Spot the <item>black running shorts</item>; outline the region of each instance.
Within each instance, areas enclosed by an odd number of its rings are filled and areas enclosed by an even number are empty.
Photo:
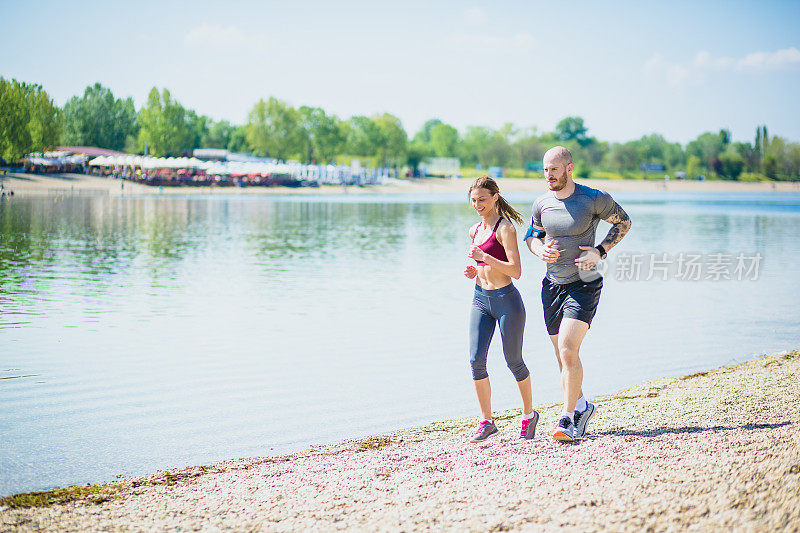
[[[587,283],[581,280],[566,284],[555,284],[545,277],[542,283],[542,296],[545,324],[549,335],[557,335],[563,317],[576,319],[585,322],[590,325],[598,305],[603,284],[603,277]]]

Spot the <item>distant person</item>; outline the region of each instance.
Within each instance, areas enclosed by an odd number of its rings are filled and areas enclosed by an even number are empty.
[[[543,280],[541,293],[546,328],[554,347],[561,374],[563,397],[563,411],[552,436],[557,440],[568,442],[584,437],[588,423],[595,411],[595,406],[586,400],[582,390],[583,370],[579,355],[580,346],[595,314],[603,284],[602,278],[594,267],[621,240],[631,227],[631,222],[627,214],[607,193],[575,183],[572,178],[573,164],[572,156],[568,149],[558,146],[546,151],[543,160],[544,173],[549,190],[534,202],[531,223],[525,239],[530,251],[547,264],[546,276]],[[604,240],[596,248],[594,244],[596,229],[601,219],[613,224]]]
[[[516,379],[523,405],[523,414],[520,438],[533,438],[539,414],[533,410],[530,374],[522,358],[523,336],[526,314],[521,295],[512,282],[512,278],[519,280],[521,269],[516,230],[511,221],[522,222],[522,216],[500,196],[498,186],[492,178],[486,176],[477,179],[469,189],[470,203],[482,220],[470,228],[469,233],[472,243],[468,255],[477,264],[467,266],[464,271],[465,276],[476,281],[469,326],[470,338],[470,358],[473,379],[482,418],[471,442],[481,442],[499,431],[492,416],[490,383],[486,367],[489,345],[497,325],[499,325],[506,364]]]

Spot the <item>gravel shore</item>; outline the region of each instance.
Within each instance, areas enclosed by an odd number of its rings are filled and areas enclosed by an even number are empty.
[[[0,504],[0,529],[26,531],[173,530],[299,531],[310,530],[404,531],[433,530],[505,531],[595,530],[634,531],[706,530],[731,531],[800,531],[800,350],[689,376],[656,380],[595,401],[598,407],[586,439],[578,444],[561,444],[548,437],[560,408],[554,405],[536,407],[542,414],[535,440],[518,440],[519,410],[497,413],[500,434],[479,445],[467,443],[476,419],[446,421],[403,432],[313,449],[288,456],[245,459],[127,479],[93,489],[67,503],[38,507],[12,507],[8,498]]]

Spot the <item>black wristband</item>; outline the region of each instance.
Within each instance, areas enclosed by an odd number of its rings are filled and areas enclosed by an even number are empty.
[[[600,254],[601,259],[605,259],[607,257],[607,253],[605,249],[602,245],[598,245],[594,248],[596,248]]]

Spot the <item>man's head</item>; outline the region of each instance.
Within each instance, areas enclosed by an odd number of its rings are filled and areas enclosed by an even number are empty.
[[[559,191],[563,189],[572,178],[573,163],[571,152],[566,148],[562,146],[557,146],[550,149],[544,154],[543,161],[544,176],[547,181],[549,189],[553,191]]]

